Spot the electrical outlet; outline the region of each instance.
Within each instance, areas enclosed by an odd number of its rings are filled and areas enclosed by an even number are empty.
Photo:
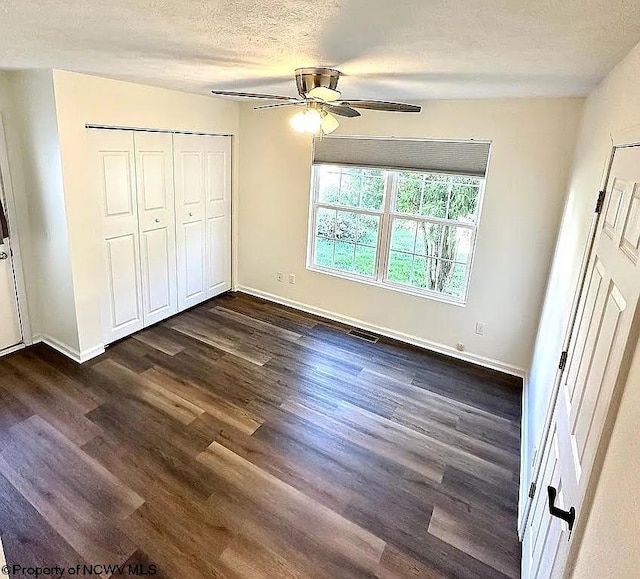
[[[484,335],[485,324],[480,322],[477,322],[475,326],[475,332],[477,335],[482,336]]]
[[[282,272],[278,272],[277,275],[277,281],[281,283],[285,282],[284,281],[284,273]]]
[[[289,283],[291,284],[295,284],[296,282],[296,278],[295,274],[291,273],[289,275]]]

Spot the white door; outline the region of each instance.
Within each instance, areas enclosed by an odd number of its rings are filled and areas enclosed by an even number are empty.
[[[9,238],[4,239],[0,239],[0,352],[8,349],[21,343],[23,339],[19,315],[16,286]],[[0,188],[0,199],[2,203],[0,209],[7,206],[2,196],[2,188]]]
[[[172,139],[170,133],[136,132],[134,136],[136,168],[138,223],[139,225],[142,289],[143,321],[145,326],[153,324],[177,312],[177,299],[175,227]]]
[[[107,284],[103,292],[102,312],[105,344],[110,343],[143,328],[143,306],[139,252],[138,209],[136,198],[134,140],[133,131],[105,130],[92,130],[89,135],[95,152],[97,184],[102,201],[102,216],[103,254],[107,275]]]
[[[523,576],[531,578],[561,577],[563,573],[572,539],[567,521],[550,514],[551,499],[549,486],[556,495],[554,506],[560,510],[555,513],[569,519],[573,506],[576,523],[580,520],[582,504],[615,387],[625,382],[631,350],[636,346],[629,337],[635,335],[638,323],[637,309],[640,289],[640,146],[616,149],[607,187],[605,205],[587,275],[566,366],[560,384],[560,388],[543,458],[523,545]]]
[[[178,309],[183,310],[231,288],[231,184],[230,180],[231,164],[231,137],[192,135],[174,135],[174,161],[176,204],[176,220],[178,264]]]

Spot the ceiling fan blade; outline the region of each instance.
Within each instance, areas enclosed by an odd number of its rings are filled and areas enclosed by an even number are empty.
[[[250,93],[230,91],[220,91],[212,90],[211,93],[215,95],[237,97],[251,99],[265,99],[274,100],[293,101],[297,100],[293,97],[277,95],[273,95],[254,93]]]
[[[321,106],[327,111],[336,115],[352,118],[361,116],[359,112],[353,108],[344,104],[333,104],[325,103]]]
[[[420,112],[422,106],[402,103],[382,101],[366,100],[348,100],[346,101],[340,101],[345,105],[356,108],[381,111],[400,112]]]
[[[277,107],[296,106],[307,104],[302,100],[299,101],[295,101],[276,103],[272,104],[255,106],[253,110],[259,110],[273,108]]]

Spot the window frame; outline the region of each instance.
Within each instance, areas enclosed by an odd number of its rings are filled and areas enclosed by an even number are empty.
[[[308,270],[391,290],[460,306],[466,306],[475,255],[486,184],[486,177],[428,171],[392,169],[380,167],[332,164],[328,163],[313,163],[311,174],[306,266]],[[472,231],[472,238],[465,276],[463,297],[459,298],[436,291],[395,282],[388,279],[393,219],[400,219],[437,225],[461,227]],[[316,224],[318,209],[325,209],[343,211],[358,214],[375,216],[380,218],[373,277],[320,265],[315,263],[316,235]],[[433,175],[472,177],[480,179],[475,222],[471,223],[442,218],[396,212],[396,208],[399,174],[408,172]],[[319,180],[321,167],[328,167],[358,169],[376,169],[384,171],[384,181],[382,210],[365,209],[319,201]],[[416,253],[402,252],[415,257]],[[436,255],[435,259],[444,259]]]

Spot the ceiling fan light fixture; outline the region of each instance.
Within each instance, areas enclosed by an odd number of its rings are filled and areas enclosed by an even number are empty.
[[[339,127],[339,123],[337,119],[332,115],[330,113],[324,112],[322,117],[321,126],[323,134],[329,134],[335,131]]]
[[[305,96],[311,98],[318,99],[325,102],[333,102],[339,100],[341,96],[341,92],[337,90],[322,86],[318,86],[310,90]]]
[[[299,112],[290,119],[290,124],[295,131],[300,133],[317,134],[321,131],[322,117],[319,111],[313,108],[309,108],[304,111]]]

